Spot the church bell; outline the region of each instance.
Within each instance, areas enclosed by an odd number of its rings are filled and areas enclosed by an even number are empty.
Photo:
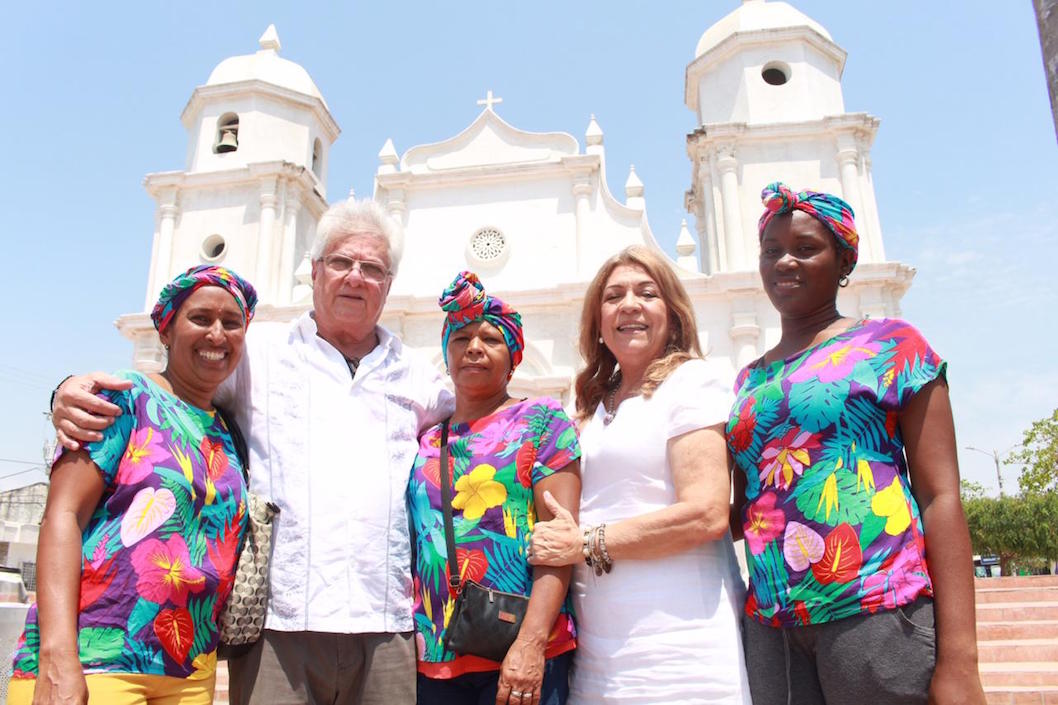
[[[221,138],[216,148],[216,153],[224,153],[236,151],[238,147],[238,142],[236,132],[231,129],[224,129],[221,134]]]

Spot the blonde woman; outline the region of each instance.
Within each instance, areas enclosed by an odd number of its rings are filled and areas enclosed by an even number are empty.
[[[572,592],[578,623],[578,649],[569,703],[750,703],[737,616],[744,592],[728,530],[729,474],[723,431],[732,396],[724,369],[702,358],[692,306],[682,284],[661,255],[644,247],[631,247],[606,261],[587,289],[581,323],[580,350],[588,365],[576,379],[578,421],[582,422],[582,494],[579,524],[554,498],[544,497],[556,518],[535,525],[530,562],[539,565],[575,565]]]

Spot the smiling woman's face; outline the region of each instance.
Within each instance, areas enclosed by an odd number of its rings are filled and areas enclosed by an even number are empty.
[[[669,313],[667,303],[662,299],[659,285],[642,269],[636,266],[622,265],[614,269],[603,287],[601,307],[600,332],[604,342],[624,369],[635,363],[649,362],[661,357],[665,349],[669,333]]]
[[[773,305],[785,317],[796,317],[810,314],[835,302],[840,278],[851,270],[851,250],[839,246],[834,236],[823,223],[805,212],[796,210],[774,217],[767,226],[760,243],[759,270],[764,288]]]
[[[498,393],[505,387],[509,379],[510,365],[510,353],[501,330],[487,321],[481,320],[469,324],[451,333],[446,352],[449,371],[457,394],[471,392],[478,396],[486,396]]]

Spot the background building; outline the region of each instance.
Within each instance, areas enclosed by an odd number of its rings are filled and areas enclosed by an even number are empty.
[[[854,206],[862,238],[860,263],[841,299],[842,311],[855,316],[895,316],[913,275],[911,267],[886,260],[871,171],[870,150],[879,122],[873,115],[845,112],[841,81],[846,53],[820,24],[783,2],[747,0],[703,33],[686,73],[685,104],[697,115],[697,128],[686,138],[691,177],[685,200],[693,225],[680,232],[675,262],[693,299],[704,346],[712,356],[728,361],[731,375],[778,340],[778,322],[755,273],[761,187],[774,180],[839,194]],[[645,188],[632,167],[623,188],[614,189],[606,180],[604,132],[592,117],[579,140],[566,132],[530,133],[500,118],[500,99],[488,91],[477,118],[456,136],[399,153],[390,138],[379,151],[373,197],[406,226],[405,254],[382,321],[412,346],[426,351],[442,367],[436,297],[459,269],[476,270],[489,290],[512,302],[523,314],[527,343],[525,359],[512,381],[515,394],[551,394],[569,403],[573,376],[581,363],[575,343],[584,288],[602,261],[629,244],[658,246],[647,219]],[[249,275],[261,291],[261,320],[290,320],[311,304],[308,251],[319,216],[326,207],[327,153],[339,129],[307,71],[282,57],[275,27],[267,28],[256,53],[224,59],[191,97],[181,116],[189,137],[186,170],[149,174],[145,184],[157,203],[154,243],[145,301],[148,310],[162,284],[190,265],[206,262],[223,263]],[[163,354],[146,313],[122,315],[118,327],[134,342],[136,367],[159,370]]]

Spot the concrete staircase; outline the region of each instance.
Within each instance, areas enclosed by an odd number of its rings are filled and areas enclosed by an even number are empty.
[[[981,578],[975,581],[977,626],[980,674],[989,705],[1007,705],[1024,703],[1058,705],[1058,576]]]

